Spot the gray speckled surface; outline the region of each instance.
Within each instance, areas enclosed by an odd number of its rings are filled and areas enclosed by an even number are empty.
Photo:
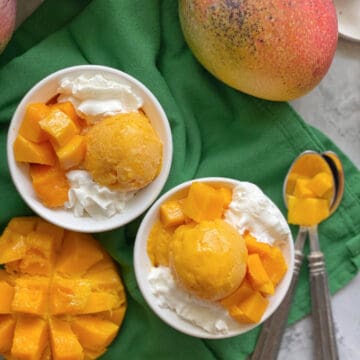
[[[334,61],[328,73],[319,86],[306,96],[298,100],[292,102],[293,107],[300,113],[307,122],[320,129],[334,141],[338,146],[359,168],[360,164],[360,43],[355,43],[340,39]],[[340,356],[341,360],[351,360],[360,359],[360,310],[357,305],[360,301],[360,273],[350,284],[341,290],[334,296],[332,301]],[[286,330],[280,351],[279,360],[297,360],[312,359],[312,335],[311,318],[307,317]],[[42,0],[18,0],[19,14],[17,19],[19,24]]]

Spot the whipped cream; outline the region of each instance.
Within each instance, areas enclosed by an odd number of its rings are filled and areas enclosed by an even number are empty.
[[[285,219],[280,211],[272,201],[254,184],[247,182],[242,182],[233,189],[232,201],[224,215],[225,220],[233,226],[242,234],[246,229],[259,241],[275,245],[279,245],[289,240],[290,234],[289,228]]]
[[[72,210],[75,216],[78,217],[89,215],[95,218],[108,218],[123,211],[127,202],[134,196],[134,192],[125,192],[113,191],[106,187],[100,185],[92,180],[91,176],[87,171],[81,170],[73,170],[66,173],[68,179],[71,187],[68,193],[69,200],[64,204],[65,208]]]
[[[113,80],[107,79],[100,74],[86,74],[75,77],[66,77],[60,80],[58,90],[59,95],[58,102],[65,102],[70,101],[75,108],[79,116],[85,119],[88,123],[92,124],[100,120],[105,116],[109,116],[138,110],[143,105],[143,101],[133,90],[129,85],[123,84]]]
[[[166,308],[172,310],[182,319],[212,334],[227,334],[232,329],[238,327],[236,321],[231,318],[226,310],[219,303],[202,300],[182,290],[177,284],[169,268],[162,266],[157,267],[152,267],[150,272],[148,278],[152,293],[156,297],[157,305],[162,308]]]

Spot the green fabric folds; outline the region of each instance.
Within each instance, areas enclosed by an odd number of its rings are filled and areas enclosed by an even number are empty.
[[[11,217],[31,213],[16,191],[11,181],[6,160],[6,135],[10,118],[21,98],[37,81],[56,70],[69,66],[88,63],[110,66],[126,72],[143,82],[155,95],[163,106],[171,125],[174,145],[174,156],[171,172],[164,191],[188,179],[207,176],[224,176],[257,183],[285,214],[281,193],[283,179],[293,159],[305,149],[337,151],[344,163],[346,182],[344,198],[338,211],[319,227],[321,244],[326,257],[331,291],[335,292],[355,276],[360,265],[359,255],[360,243],[360,174],[356,168],[327,137],[308,125],[285,103],[276,103],[260,100],[233,90],[212,77],[195,59],[184,41],[178,20],[176,0],[102,0],[67,2],[68,7],[55,0],[47,0],[41,8],[18,29],[6,52],[0,56],[0,201],[0,225],[2,230]],[[127,291],[129,304],[127,315],[120,334],[102,358],[107,359],[220,359],[244,359],[253,349],[259,328],[245,335],[223,340],[201,340],[184,335],[170,328],[155,315],[146,304],[137,286],[132,265],[132,252],[139,219],[127,226],[110,232],[96,235],[119,263]],[[307,267],[305,262],[301,275],[289,321],[295,322],[310,311]]]

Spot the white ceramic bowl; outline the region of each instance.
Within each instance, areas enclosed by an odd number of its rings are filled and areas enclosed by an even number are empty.
[[[168,177],[172,159],[172,143],[171,130],[165,112],[156,98],[143,84],[128,74],[112,68],[94,65],[82,65],[63,69],[52,74],[42,80],[29,90],[18,106],[11,121],[8,133],[7,146],[8,163],[13,181],[19,193],[30,208],[41,217],[57,225],[70,230],[85,232],[100,232],[110,230],[125,225],[143,213],[159,195]],[[88,217],[75,217],[72,212],[64,209],[51,209],[43,205],[34,192],[28,171],[28,165],[14,161],[13,145],[23,118],[27,104],[34,102],[46,102],[54,96],[57,92],[59,80],[66,76],[75,76],[87,73],[99,73],[106,77],[131,86],[134,92],[144,100],[143,109],[154,127],[163,143],[163,158],[161,171],[155,180],[145,188],[137,192],[134,198],[127,203],[124,211],[109,218],[98,220]]]
[[[165,322],[172,327],[188,335],[201,338],[214,339],[226,338],[242,334],[249,331],[263,322],[274,312],[281,303],[289,287],[293,272],[294,250],[292,236],[288,227],[289,235],[287,240],[282,248],[283,254],[288,265],[288,270],[284,277],[276,288],[275,295],[268,297],[269,304],[260,322],[256,324],[243,324],[237,323],[235,328],[230,329],[228,333],[224,334],[220,333],[216,334],[212,334],[182,319],[172,311],[158,306],[156,298],[152,293],[148,278],[152,265],[147,253],[147,240],[151,229],[153,225],[159,218],[159,208],[162,203],[171,198],[177,193],[184,190],[190,186],[193,181],[197,181],[226,186],[232,188],[236,186],[239,182],[238,180],[218,177],[211,177],[207,178],[195,179],[181,184],[170,190],[158,199],[149,210],[143,220],[139,228],[136,238],[134,250],[134,265],[136,278],[140,289],[145,299],[154,312]]]

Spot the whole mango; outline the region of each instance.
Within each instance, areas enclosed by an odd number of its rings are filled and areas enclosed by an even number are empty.
[[[230,86],[248,94],[269,100],[280,101],[290,100],[304,95],[316,86],[328,71],[336,50],[338,33],[336,12],[332,0],[179,0],[179,15],[182,28],[187,43],[200,63],[216,77]]]
[[[15,26],[16,14],[16,0],[0,0],[0,53],[2,52],[10,39],[13,32]]]

